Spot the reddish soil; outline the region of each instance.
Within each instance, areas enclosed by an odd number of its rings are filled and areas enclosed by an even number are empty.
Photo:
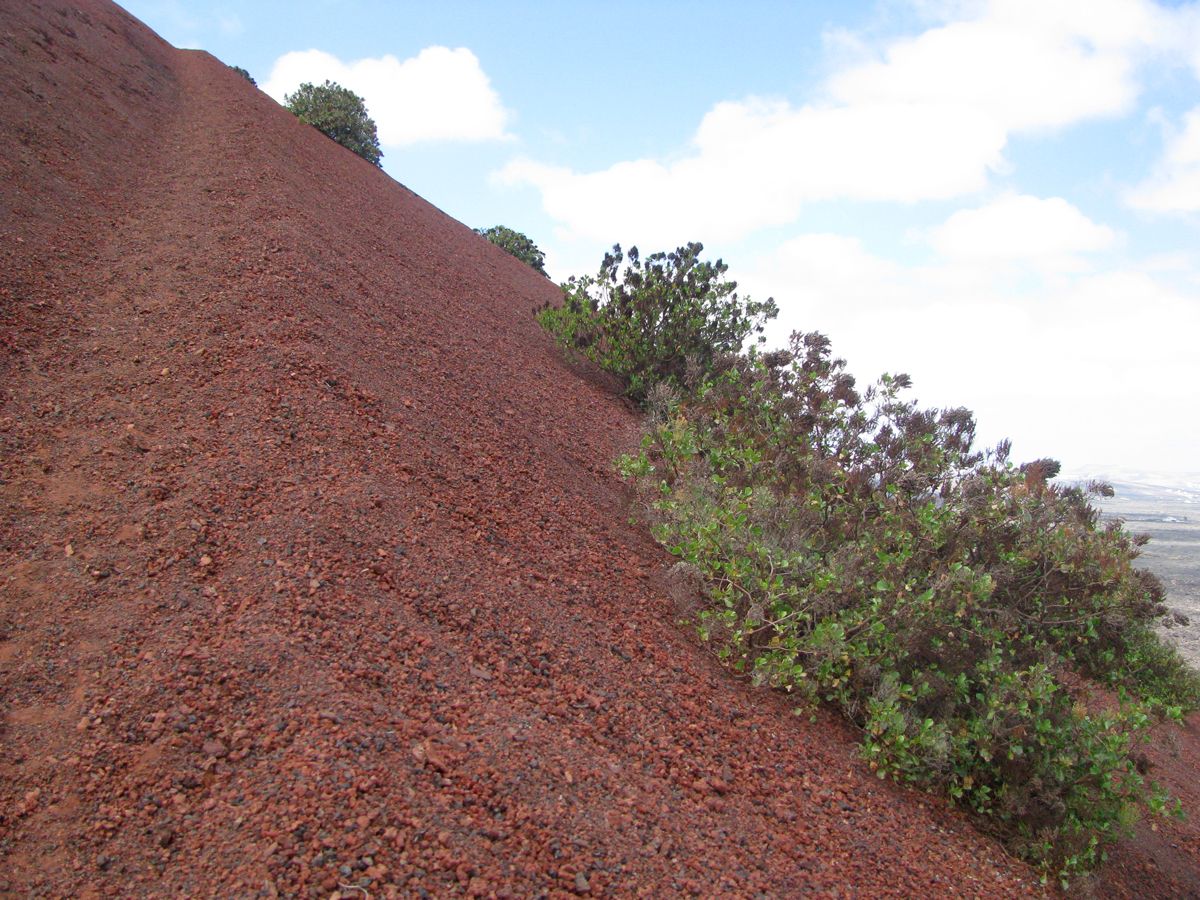
[[[550,283],[286,112],[208,54],[173,49],[104,0],[60,4],[27,0],[0,3],[0,423],[0,896],[678,896],[1013,896],[1039,893],[1035,875],[942,802],[877,781],[857,759],[851,733],[831,717],[795,718],[784,699],[735,682],[678,624],[663,574],[671,562],[629,518],[629,499],[610,462],[637,439],[637,418],[602,379],[567,365],[529,313],[557,292]],[[1100,882],[1115,895],[1195,891],[1196,827],[1171,825],[1142,837]],[[1194,725],[1171,766],[1185,783],[1196,760]]]

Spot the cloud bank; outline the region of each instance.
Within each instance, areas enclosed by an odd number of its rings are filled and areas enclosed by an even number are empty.
[[[510,117],[476,57],[469,49],[431,46],[405,61],[391,55],[345,62],[321,50],[293,51],[277,59],[262,89],[279,102],[302,83],[334,81],[362,96],[375,123],[382,146],[401,147],[424,142],[454,141],[473,142],[509,139],[506,129]]]
[[[1131,191],[1127,198],[1133,207],[1155,212],[1192,212],[1200,210],[1200,105],[1184,115],[1182,128],[1167,141],[1163,158],[1152,177]]]
[[[1117,241],[1117,235],[1111,228],[1093,222],[1073,205],[1061,197],[1043,198],[1026,195],[1008,194],[978,208],[959,210],[928,234],[929,243],[942,257],[978,265],[1019,263],[1050,269],[1075,269],[1085,265],[1078,255],[1110,249]]]
[[[872,51],[856,44],[856,59],[832,74],[810,102],[800,103],[756,97],[718,103],[704,116],[680,158],[625,160],[598,171],[587,172],[516,158],[494,176],[498,184],[535,187],[547,214],[561,224],[567,236],[608,241],[616,235],[662,247],[698,236],[707,241],[735,241],[764,228],[794,223],[809,202],[842,200],[910,203],[970,196],[987,188],[992,174],[1007,169],[1004,151],[1013,135],[1045,133],[1087,121],[1128,115],[1141,93],[1139,70],[1153,55],[1182,51],[1177,17],[1147,0],[995,0],[970,6],[970,17],[938,24],[913,37],[895,39]],[[1174,167],[1164,177],[1166,185],[1180,172]],[[1190,144],[1176,154],[1187,158]]]

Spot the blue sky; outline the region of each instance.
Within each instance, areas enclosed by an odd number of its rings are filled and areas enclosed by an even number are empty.
[[[277,99],[303,81],[336,80],[362,95],[379,126],[386,172],[469,226],[509,225],[541,245],[555,278],[592,270],[615,241],[648,252],[700,239],[752,295],[774,295],[783,310],[772,338],[780,344],[792,329],[825,331],[862,382],[885,371],[910,373],[922,402],[975,409],[984,444],[1010,436],[1017,459],[1055,455],[1071,472],[1180,477],[1200,472],[1200,252],[1200,4],[1133,0],[885,0],[881,2],[607,3],[203,2],[199,0],[129,0],[124,6],[176,46],[199,47],[246,69]]]

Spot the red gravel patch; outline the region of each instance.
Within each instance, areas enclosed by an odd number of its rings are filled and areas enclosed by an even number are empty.
[[[365,896],[651,896],[1006,896],[1038,893],[1035,876],[939,801],[878,782],[857,759],[850,731],[830,717],[794,718],[783,700],[734,681],[678,626],[662,574],[671,562],[629,518],[628,499],[610,461],[637,440],[637,418],[600,380],[569,367],[530,315],[556,288],[377,170],[299,122],[208,54],[173,49],[103,0],[60,5],[35,0],[0,9],[2,219],[0,239],[0,691],[0,894],[26,896]]]

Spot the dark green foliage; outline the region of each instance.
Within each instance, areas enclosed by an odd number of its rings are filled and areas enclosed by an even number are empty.
[[[691,243],[670,253],[659,252],[642,259],[636,247],[630,249],[627,262],[618,244],[605,256],[597,277],[572,278],[564,287],[564,304],[543,309],[539,314],[540,321],[562,341],[624,379],[629,395],[643,402],[653,386],[660,384],[676,387],[701,382],[720,357],[741,351],[748,337],[756,335],[760,344],[765,323],[779,313],[773,299],[759,302],[737,296],[735,282],[724,278],[728,268],[720,259],[713,263],[700,260],[703,244]]]
[[[628,391],[656,414],[640,453],[620,460],[622,473],[637,480],[649,501],[656,537],[701,574],[707,589],[700,630],[734,669],[809,703],[831,703],[861,729],[863,754],[878,774],[941,790],[1004,833],[1016,850],[1062,878],[1094,866],[1140,811],[1177,811],[1135,765],[1135,747],[1155,715],[1177,719],[1200,705],[1200,678],[1153,629],[1166,612],[1158,579],[1132,566],[1142,540],[1100,519],[1089,498],[1113,493],[1106,484],[1062,488],[1051,484],[1060,464],[1048,458],[1014,467],[1007,442],[987,453],[974,451],[975,421],[967,409],[925,410],[903,396],[911,382],[904,376],[888,376],[861,392],[822,334],[794,335],[788,350],[761,354],[742,345],[778,312],[774,302],[739,301],[723,265],[699,262],[699,243],[643,260],[631,249],[626,269],[619,246],[605,258],[599,275],[568,281],[562,306],[540,309],[538,318],[557,338],[624,378]]]
[[[503,226],[497,225],[486,229],[478,228],[475,232],[540,273],[549,277],[544,267],[544,254],[531,239],[524,234]]]
[[[939,789],[997,825],[1017,850],[1062,877],[1094,865],[1140,807],[1163,812],[1167,800],[1137,771],[1133,748],[1156,712],[1175,718],[1200,704],[1200,679],[1152,629],[1166,611],[1157,579],[1133,567],[1139,542],[1116,524],[1101,524],[1086,489],[1053,486],[1057,463],[1048,459],[1014,468],[1005,443],[986,455],[972,450],[975,422],[966,409],[926,410],[903,398],[909,379],[888,376],[861,393],[821,334],[795,335],[788,351],[717,359],[712,378],[669,406],[637,455],[621,460],[624,473],[638,479],[651,502],[657,536],[672,552],[697,567],[707,583],[708,607],[700,626],[735,670],[808,701],[833,704],[861,729],[863,754],[879,774]],[[1080,675],[1116,690],[1117,700],[1105,703]],[[627,341],[627,332],[608,331],[607,340]]]
[[[229,66],[232,70],[250,82],[251,85],[257,85],[256,81],[246,69],[238,66]]]
[[[353,92],[331,81],[326,81],[321,87],[305,82],[292,94],[285,96],[285,106],[305,123],[312,125],[329,137],[378,167],[382,157],[375,124],[368,114],[362,99]]]

